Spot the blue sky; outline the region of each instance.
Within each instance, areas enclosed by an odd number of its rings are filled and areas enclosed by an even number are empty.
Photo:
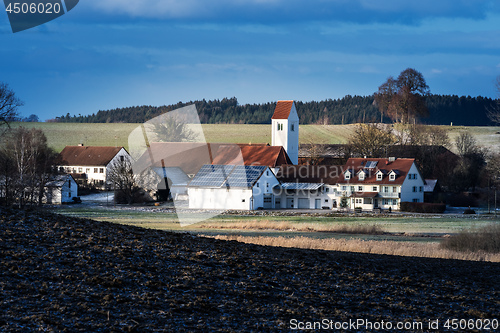
[[[12,34],[5,11],[0,14],[0,81],[6,82],[26,104],[19,111],[24,116],[35,113],[43,120],[66,114],[91,114],[100,110],[137,105],[162,105],[193,100],[237,97],[240,103],[257,103],[288,99],[307,101],[342,97],[346,95],[371,95],[390,75],[395,76],[410,66],[423,73],[432,93],[497,97],[494,82],[500,71],[500,4],[493,0],[427,0],[411,1],[389,0],[207,0],[81,0],[73,10],[60,18],[36,28]]]

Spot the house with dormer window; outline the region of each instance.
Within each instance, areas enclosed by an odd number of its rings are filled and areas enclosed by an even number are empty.
[[[398,210],[401,202],[424,202],[424,186],[425,182],[420,173],[413,159],[379,158],[350,158],[344,167],[343,176],[339,177],[338,182],[338,192],[342,197],[347,198],[348,205],[350,209],[359,208],[363,210],[384,209]]]

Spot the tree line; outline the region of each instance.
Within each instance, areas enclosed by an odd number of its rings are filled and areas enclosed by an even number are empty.
[[[201,123],[208,124],[270,124],[276,103],[272,102],[260,104],[246,104],[240,105],[235,97],[222,99],[182,102],[166,106],[154,106],[148,105],[119,108],[98,112],[88,116],[66,114],[50,121],[84,123],[142,123],[162,114],[195,103]],[[375,100],[376,95],[366,96],[354,96],[348,95],[342,98],[305,102],[295,101],[301,124],[348,124],[357,123],[380,122],[382,115],[382,122],[390,123],[395,115],[389,111],[382,114]],[[419,121],[424,124],[443,125],[488,126],[493,124],[488,117],[488,112],[498,101],[493,99],[482,97],[428,94],[422,97],[429,111]]]

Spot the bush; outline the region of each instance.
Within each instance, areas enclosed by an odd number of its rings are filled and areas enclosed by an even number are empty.
[[[400,210],[404,212],[427,213],[437,213],[441,214],[442,212],[443,214],[446,209],[446,204],[426,203],[403,202],[401,202],[400,209]]]
[[[452,250],[463,252],[469,251],[474,252],[479,251],[483,251],[491,253],[500,253],[500,224],[496,224],[494,225],[490,225],[480,229],[463,231],[460,233],[452,236],[441,243],[441,247]]]

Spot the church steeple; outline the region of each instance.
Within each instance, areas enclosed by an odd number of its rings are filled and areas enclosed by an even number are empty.
[[[299,136],[299,120],[294,101],[278,101],[272,119],[272,146],[283,146],[293,164],[298,164]]]

